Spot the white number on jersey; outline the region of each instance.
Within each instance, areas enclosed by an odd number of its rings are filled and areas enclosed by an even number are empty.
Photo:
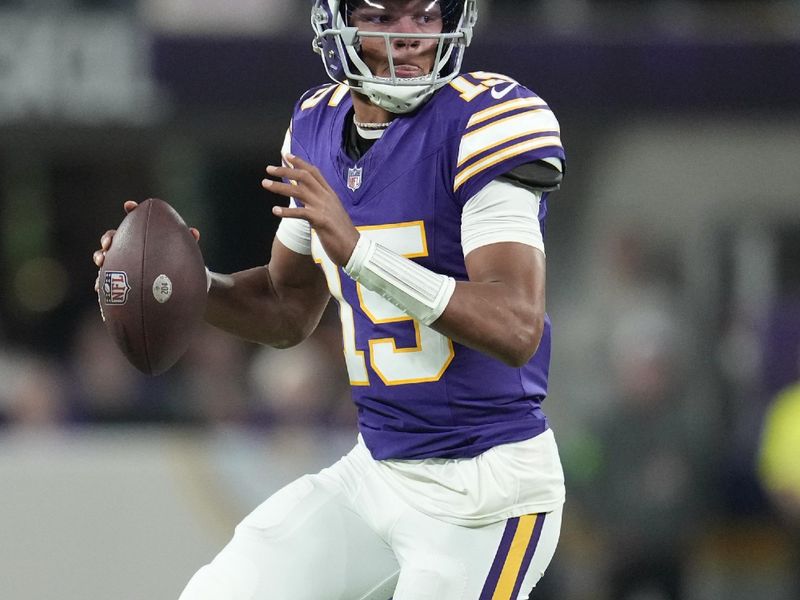
[[[460,97],[467,102],[471,101],[481,94],[490,90],[493,98],[500,99],[507,95],[510,91],[519,85],[517,81],[507,76],[501,74],[478,71],[469,73],[470,76],[481,81],[481,83],[477,84],[472,83],[463,75],[456,78],[449,84],[454,88],[461,93]],[[503,86],[499,88],[496,86]]]
[[[414,329],[416,345],[408,348],[397,348],[395,339],[390,337],[369,339],[370,367],[386,385],[396,385],[436,381],[440,379],[454,357],[454,348],[450,339],[413,319],[378,294],[356,284],[360,307],[364,314],[375,324],[408,322]],[[355,323],[353,309],[343,296],[340,269],[328,258],[316,234],[312,232],[312,256],[323,268],[331,293],[340,304],[344,351],[347,368],[352,385],[369,385],[369,375],[364,352],[356,347]],[[365,235],[389,249],[408,258],[428,256],[426,236],[423,221],[412,222],[357,228]]]

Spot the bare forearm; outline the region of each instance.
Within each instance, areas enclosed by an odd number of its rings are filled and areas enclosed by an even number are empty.
[[[267,265],[228,275],[214,273],[206,313],[207,322],[240,338],[262,344],[278,347],[287,347],[295,345],[307,337],[314,329],[318,323],[326,302],[317,301],[311,304],[309,299],[313,294],[277,288]]]
[[[434,272],[385,248],[372,240],[361,237],[344,269],[347,274],[367,288],[379,294],[411,317],[456,341],[492,356],[512,366],[523,366],[536,351],[543,331],[545,295],[545,255],[539,250],[522,243],[507,242],[484,245],[469,253],[465,259],[469,280],[456,283],[454,279]]]
[[[453,340],[486,353],[512,366],[523,366],[537,350],[543,333],[545,314],[545,255],[538,250],[514,243],[501,243],[487,246],[471,252],[466,258],[470,281],[459,282],[446,308],[433,327]]]
[[[443,314],[431,327],[457,342],[490,355],[512,366],[523,366],[535,352],[541,339],[544,323],[544,305],[539,306],[528,297],[520,297],[510,291],[504,283],[488,283],[458,282],[456,289]]]

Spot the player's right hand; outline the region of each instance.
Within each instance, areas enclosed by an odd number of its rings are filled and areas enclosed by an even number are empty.
[[[116,229],[107,230],[100,238],[100,248],[93,253],[93,261],[98,268],[102,267],[106,253],[111,246]],[[137,201],[124,201],[123,207],[126,215],[134,210],[138,205]],[[199,230],[193,227],[189,227],[190,231],[198,242],[200,238]],[[95,292],[99,292],[99,273],[95,283]]]
[[[102,267],[106,253],[110,247],[117,229],[112,229],[107,231],[100,237],[100,249],[95,251],[93,254],[93,261],[97,267]],[[125,201],[123,207],[126,215],[134,210],[138,205],[138,203],[133,201]]]

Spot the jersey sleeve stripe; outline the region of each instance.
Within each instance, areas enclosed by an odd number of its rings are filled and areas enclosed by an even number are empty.
[[[321,88],[315,92],[309,97],[301,103],[300,110],[305,110],[313,107],[320,103],[324,98],[328,94],[339,85],[337,84],[330,84]]]
[[[473,126],[497,116],[518,109],[530,107],[547,107],[546,103],[540,98],[536,97],[526,97],[511,100],[495,105],[473,114],[468,123],[467,128],[473,127]]]
[[[343,84],[339,84],[336,90],[332,95],[328,103],[328,106],[333,107],[337,107],[348,93],[349,93],[350,89],[347,85]]]
[[[454,184],[454,191],[456,191],[467,181],[474,176],[487,169],[503,161],[514,157],[529,151],[547,147],[562,147],[559,136],[544,136],[530,139],[520,143],[504,148],[493,153],[476,162],[464,169],[455,177]]]
[[[533,134],[550,132],[559,134],[559,125],[551,111],[543,109],[540,109],[521,113],[495,121],[490,124],[463,135],[460,147],[457,168],[475,156],[509,141]]]

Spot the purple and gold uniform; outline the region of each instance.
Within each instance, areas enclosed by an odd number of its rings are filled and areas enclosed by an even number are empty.
[[[357,162],[345,152],[344,136],[351,119],[352,101],[347,86],[331,84],[308,91],[296,106],[290,131],[290,152],[318,166],[362,234],[433,271],[460,280],[468,280],[461,237],[461,218],[464,205],[484,186],[518,166],[544,159],[565,160],[557,121],[543,99],[508,77],[492,73],[477,72],[462,75],[445,86],[415,113],[395,119],[382,136]],[[359,416],[360,431],[374,459],[467,458],[477,456],[492,447],[535,437],[549,428],[541,405],[546,395],[550,353],[550,320],[546,319],[541,342],[535,355],[521,368],[511,367],[478,351],[456,343],[411,318],[378,295],[352,280],[326,256],[317,238],[312,233],[311,254],[324,270],[332,295],[339,301],[346,363]],[[547,210],[546,193],[542,197],[538,218],[543,231]]]
[[[543,100],[507,76],[481,72],[458,75],[477,17],[477,0],[315,0],[312,9],[313,44],[334,84],[311,89],[297,103],[282,152],[288,164],[296,156],[307,161],[281,173],[298,177],[298,194],[311,208],[332,209],[336,221],[325,244],[356,237],[335,202],[339,201],[361,234],[346,271],[330,260],[310,224],[313,211],[286,211],[275,237],[288,250],[273,257],[277,273],[302,267],[301,286],[317,293],[319,280],[307,275],[313,260],[321,267],[332,295],[338,300],[346,364],[358,413],[360,434],[353,449],[325,470],[298,478],[268,498],[237,526],[233,539],[213,561],[195,574],[180,599],[405,600],[524,600],[550,564],[559,539],[565,482],[555,439],[540,406],[546,396],[550,354],[550,323],[546,318],[539,348],[529,362],[518,369],[453,341],[430,327],[450,300],[456,281],[468,281],[467,259],[487,270],[496,267],[497,254],[468,254],[490,243],[516,242],[541,250],[548,190],[558,187],[564,160],[558,123]],[[519,247],[512,253],[532,263],[530,278],[514,272],[509,285],[544,279],[537,259]],[[337,197],[307,185],[315,166]],[[383,115],[392,122],[358,124],[354,118],[379,119]],[[291,185],[272,188],[283,196],[291,196]],[[473,286],[462,286],[456,293],[469,297]],[[462,318],[453,331],[465,331]]]

